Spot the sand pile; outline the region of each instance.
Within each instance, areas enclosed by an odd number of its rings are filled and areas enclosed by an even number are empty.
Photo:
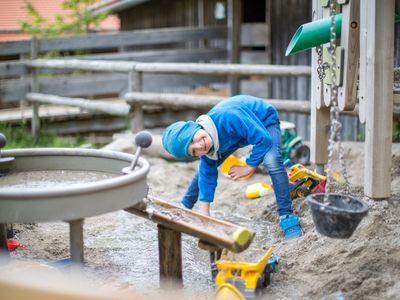
[[[294,203],[295,212],[299,215],[304,234],[300,239],[285,241],[277,225],[276,207],[273,194],[254,200],[247,200],[244,195],[247,185],[257,182],[270,182],[269,176],[259,173],[246,181],[235,182],[221,176],[215,200],[212,206],[212,214],[222,218],[236,215],[248,219],[258,229],[260,225],[268,227],[268,234],[263,241],[265,247],[272,246],[280,258],[279,271],[273,276],[271,286],[266,290],[265,299],[316,299],[340,291],[346,299],[399,299],[400,292],[400,144],[393,144],[392,198],[380,201],[369,200],[363,196],[363,143],[345,143],[345,152],[352,193],[366,201],[371,209],[350,239],[342,240],[326,238],[316,232],[308,206],[303,199],[296,199]],[[112,234],[117,228],[133,226],[138,230],[148,230],[140,223],[131,225],[122,220],[117,212],[89,219],[85,224],[85,239],[87,264],[101,273],[105,268],[109,270],[110,277],[118,271],[130,275],[137,266],[126,262],[127,252],[123,242],[124,233]],[[68,255],[68,228],[65,223],[45,224],[22,226],[17,234],[19,241],[27,245],[30,250],[28,254],[22,251],[13,253],[14,257],[23,257],[57,259]],[[151,194],[165,200],[177,203],[184,192],[197,166],[197,162],[188,163],[167,161],[160,158],[148,157],[152,167],[148,179]],[[148,280],[157,280],[157,261],[153,269],[144,265],[140,270]],[[211,290],[209,280],[197,281],[209,274],[199,274],[195,279],[199,288]],[[110,260],[110,251],[121,252],[121,261]],[[104,245],[97,247],[93,240],[100,237],[109,239]],[[194,254],[207,265],[207,255]],[[157,248],[156,236],[149,247]],[[192,251],[191,247],[184,246],[184,251]],[[136,286],[131,276],[131,285]],[[140,251],[150,251],[148,248]],[[148,273],[142,268],[148,268]],[[158,287],[158,281],[153,284]]]

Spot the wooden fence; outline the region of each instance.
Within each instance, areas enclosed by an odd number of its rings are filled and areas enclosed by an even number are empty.
[[[134,61],[181,62],[195,62],[226,61],[228,57],[226,47],[215,42],[220,41],[226,43],[227,30],[226,26],[210,26],[202,28],[170,28],[151,30],[139,30],[108,34],[93,34],[76,37],[68,37],[49,39],[37,39],[0,43],[0,57],[3,62],[0,63],[0,98],[2,107],[16,106],[26,93],[32,92],[31,74],[27,63],[29,59],[34,59],[45,53],[57,51],[59,55],[68,58],[75,57],[82,60]],[[106,74],[90,74],[71,72],[75,70],[57,69],[40,69],[42,75],[37,77],[37,83],[41,91],[45,93],[69,97],[101,97],[105,95],[123,95],[128,88],[124,75],[116,73]],[[201,85],[206,85],[217,80],[223,83],[227,79],[213,76],[198,78],[182,75],[174,77],[166,83],[164,75],[149,75],[149,80],[146,80],[145,90],[160,92],[186,86],[190,88]],[[199,41],[205,42],[202,48],[194,48],[192,44]],[[84,55],[74,56],[76,50],[84,51]]]
[[[129,82],[129,91],[125,97],[131,107],[129,111],[132,131],[136,132],[142,130],[144,126],[143,113],[143,105],[150,104],[169,108],[183,104],[189,108],[208,108],[221,101],[224,97],[195,96],[170,94],[150,93],[143,92],[144,73],[159,74],[184,74],[224,76],[228,75],[241,76],[266,76],[270,77],[285,76],[310,76],[310,70],[309,66],[284,66],[262,65],[224,64],[164,63],[119,62],[101,61],[64,60],[33,60],[26,65],[34,70],[41,68],[54,69],[69,69],[85,71],[118,72],[129,74],[126,78]],[[28,93],[26,99],[33,103],[32,133],[37,136],[40,126],[38,111],[41,103],[69,105],[88,109],[104,111],[113,114],[123,114],[128,111],[125,107],[108,105],[103,102],[69,98],[37,93]],[[308,101],[288,100],[275,100],[269,99],[277,108],[286,111],[302,113],[309,113],[310,105]],[[37,76],[35,71],[33,72],[33,82]],[[38,87],[34,83],[34,90],[38,91]]]

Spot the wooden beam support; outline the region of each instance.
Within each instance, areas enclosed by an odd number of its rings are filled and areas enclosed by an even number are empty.
[[[365,114],[366,124],[364,190],[365,195],[374,199],[378,199],[390,197],[391,193],[391,168],[392,154],[391,150],[392,146],[393,84],[394,22],[395,0],[389,0],[383,1],[375,0],[361,1],[361,11],[365,11],[367,17],[363,19],[366,23],[361,35],[361,39],[365,39],[366,49],[361,48],[361,62],[365,63],[364,75],[361,77],[364,81],[361,93],[365,99]]]
[[[352,0],[347,4],[342,6],[342,21],[340,45],[345,49],[343,67],[341,71],[343,74],[343,85],[338,87],[338,106],[341,111],[345,110],[350,111],[354,109],[357,101],[356,91],[357,91],[358,64],[359,56],[359,48],[360,42],[359,38],[360,26],[360,0]]]
[[[175,289],[183,286],[182,265],[181,235],[179,231],[172,230],[161,225],[157,225],[158,233],[159,256],[160,278],[160,287],[163,289]]]
[[[328,143],[330,118],[329,107],[326,107],[324,101],[324,90],[323,92],[324,85],[319,78],[317,71],[318,62],[317,64],[318,56],[314,48],[312,52],[311,71],[312,69],[311,78],[311,113],[310,126],[311,130],[310,139],[311,160],[316,166],[319,172],[323,173],[324,167],[328,160]],[[313,7],[312,18],[315,20],[322,18],[323,13],[320,1],[318,0],[313,0]]]

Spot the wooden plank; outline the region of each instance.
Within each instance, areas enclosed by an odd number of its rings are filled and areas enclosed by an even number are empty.
[[[21,76],[29,74],[28,70],[24,61],[9,61],[11,62],[6,62],[0,63],[0,78],[15,77]]]
[[[101,54],[67,57],[64,59],[98,60],[121,61],[155,62],[206,62],[216,60],[225,60],[227,56],[227,50],[225,49],[203,48],[205,49],[185,49],[163,50],[142,51],[115,53],[107,53]],[[15,77],[29,74],[25,61],[12,61],[10,62],[0,63],[0,78]],[[41,73],[50,74],[59,74],[70,73],[74,71],[69,70],[45,68],[41,68]],[[264,61],[255,59],[252,63],[265,63]]]
[[[30,45],[31,41],[29,40],[22,40],[22,41],[2,42],[0,44],[0,56],[13,55],[25,53],[30,53],[31,46]]]
[[[367,44],[370,41],[367,39],[368,29],[368,19],[369,15],[367,11],[368,6],[367,1],[361,1],[360,6],[360,32],[359,38],[360,42],[359,75],[359,87],[358,96],[359,100],[358,102],[359,118],[360,122],[364,124],[366,120],[366,94],[368,91],[368,85],[371,84],[369,76],[372,74],[367,74],[367,63],[368,55],[367,51],[369,48]]]
[[[144,105],[158,105],[171,108],[173,107],[197,109],[207,109],[215,105],[227,97],[213,96],[204,96],[180,94],[175,94],[171,93],[167,94],[163,93],[140,93],[130,92],[125,95],[125,98],[128,104],[133,105],[139,104]],[[266,99],[265,101],[272,104],[280,111],[287,111],[303,113],[310,113],[310,101],[274,99]]]
[[[129,31],[121,32],[117,34],[94,34],[78,37],[74,37],[54,39],[42,40],[40,42],[40,51],[55,51],[77,49],[98,49],[117,48],[123,46],[154,45],[175,43],[191,41],[202,39],[209,39],[226,38],[226,28],[222,27],[203,28],[191,27],[179,27],[177,28],[165,28]]]
[[[376,199],[387,198],[391,195],[392,129],[393,99],[393,64],[394,42],[394,22],[393,13],[395,10],[395,0],[382,1],[376,0],[366,1],[367,21],[367,52],[361,53],[368,56],[363,61],[368,61],[366,68],[367,78],[371,78],[367,83],[367,88],[365,92],[366,102],[366,122],[364,192],[366,196]]]
[[[81,96],[90,97],[98,95],[115,94],[126,91],[127,84],[126,75],[124,74],[99,74],[101,75],[81,76],[73,76],[49,78],[40,78],[39,83],[41,92],[47,94],[56,94],[62,96],[79,97]],[[0,99],[2,99],[3,103],[15,103],[24,98],[26,93],[30,92],[30,82],[27,80],[20,79],[22,80],[11,80],[3,81],[0,87]]]
[[[128,73],[135,68],[135,62],[104,61],[100,60],[93,61],[89,61],[74,59],[65,60],[59,59],[35,59],[37,60],[27,61],[26,63],[28,67],[37,68],[44,68],[67,69],[91,71],[116,72]]]
[[[241,36],[240,34],[241,41],[240,45],[243,47],[254,47],[256,46],[265,47],[268,37],[268,24],[264,23],[242,23],[241,26]]]
[[[264,76],[309,76],[311,73],[311,68],[308,66],[273,65],[229,64],[211,64],[189,63],[137,63],[135,66],[135,70],[149,73],[170,74],[187,74],[210,75],[226,75],[249,76],[255,75]]]
[[[145,62],[185,62],[208,61],[222,59],[226,59],[227,55],[227,49],[203,48],[201,49],[194,49],[152,50],[145,51],[125,52],[106,54],[85,55],[81,56],[74,56],[75,59],[92,60],[132,61]]]
[[[84,97],[88,98],[101,95],[117,95],[127,93],[128,82],[126,74],[92,74],[85,76],[65,76],[50,78],[40,78],[39,82],[42,93],[49,94],[55,94],[60,96],[79,97]],[[149,74],[144,76],[144,82],[143,87],[144,91],[162,92],[180,89],[188,91],[198,86],[206,86],[211,83],[226,82],[226,77],[222,76],[208,76],[182,75],[168,76],[168,81],[166,75],[153,75]],[[3,80],[0,89],[0,98],[3,103],[15,103],[24,98],[25,94],[30,92],[29,81],[20,79],[22,80]]]
[[[71,106],[78,107],[85,110],[104,113],[112,115],[123,116],[127,116],[129,111],[129,106],[126,104],[117,104],[99,100],[93,100],[78,98],[62,97],[54,95],[45,94],[39,93],[29,93],[26,95],[26,99],[34,103],[44,103],[54,105]]]
[[[46,105],[41,105],[39,111],[39,117],[43,120],[51,120],[55,122],[64,120],[68,119],[72,115],[79,118],[84,116],[88,117],[91,115],[87,112],[82,112],[79,108],[75,107],[52,106]],[[21,107],[23,108],[8,109],[4,109],[0,110],[0,123],[5,123],[9,124],[20,123],[21,121],[25,121],[29,122],[32,117],[32,107]]]
[[[69,119],[64,122],[59,122],[43,123],[41,130],[41,132],[59,135],[68,134],[91,133],[107,133],[119,132],[127,129],[127,123],[126,119],[118,118],[115,117],[111,118],[107,118],[103,115],[92,114],[89,119],[76,119],[76,115],[69,116]]]
[[[269,64],[268,52],[264,51],[252,51],[242,50],[241,53],[241,63],[246,64]]]
[[[78,49],[117,49],[124,46],[153,45],[179,43],[179,42],[196,41],[200,39],[226,39],[226,26],[213,26],[204,28],[190,27],[165,28],[129,31],[107,34],[90,34],[82,36],[69,37],[46,39],[42,39],[38,40],[39,52],[54,51],[62,51]],[[25,53],[30,53],[30,40],[13,42],[6,42],[0,43],[0,56]]]
[[[144,203],[125,209],[128,212],[148,219],[156,223],[176,231],[188,234],[201,240],[228,250],[235,253],[239,253],[247,249],[251,243],[254,237],[254,232],[250,229],[242,227],[238,225],[211,217],[189,209],[183,209],[169,202],[153,197],[147,197],[146,202],[149,204]],[[244,243],[239,243],[235,237],[235,232],[242,231],[243,229],[249,233]]]
[[[242,81],[241,79],[241,90],[242,94],[255,96],[256,97],[264,98],[268,98],[269,92],[269,88],[267,82],[267,80],[247,80],[243,79]]]
[[[341,46],[344,47],[344,59],[342,71],[343,73],[343,85],[338,87],[338,106],[340,110],[353,110],[357,101],[357,96],[356,94],[357,90],[358,68],[360,40],[359,36],[360,30],[360,0],[351,0],[347,5],[343,5],[342,12],[341,42]]]
[[[218,64],[196,63],[144,63],[109,61],[104,61],[98,60],[94,61],[74,60],[76,59],[64,60],[57,59],[47,60],[39,59],[27,62],[28,67],[43,68],[70,69],[92,71],[115,72],[129,72],[133,70],[146,73],[171,74],[186,74],[209,75],[226,75],[249,76],[253,75],[268,76],[297,76],[310,75],[310,66],[270,65],[256,65],[234,64]]]

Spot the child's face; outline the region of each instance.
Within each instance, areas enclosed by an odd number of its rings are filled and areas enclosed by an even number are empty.
[[[197,157],[204,155],[205,155],[209,152],[213,145],[212,140],[209,134],[203,129],[199,129],[195,134],[193,137],[192,141],[189,145],[189,150],[188,148],[189,155]]]

